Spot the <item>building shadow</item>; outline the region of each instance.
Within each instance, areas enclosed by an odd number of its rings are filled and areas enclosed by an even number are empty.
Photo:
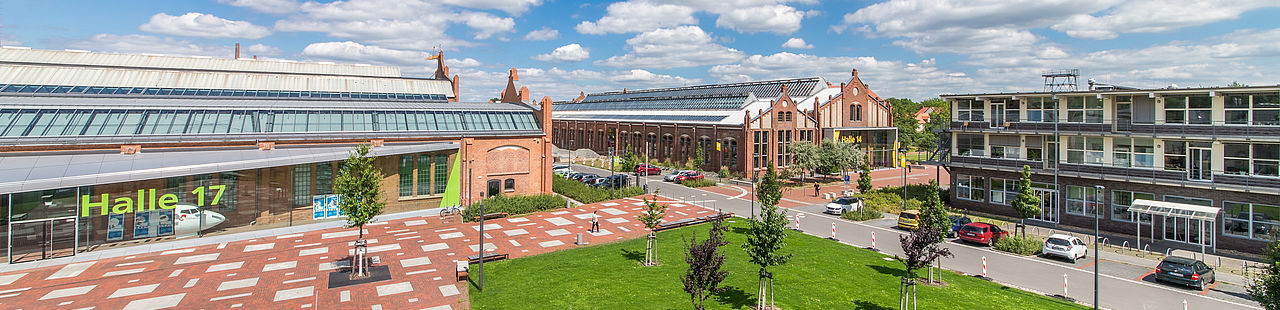
[[[642,251],[633,250],[625,249],[620,249],[621,256],[629,260],[637,262],[643,262],[645,253]]]
[[[754,304],[756,299],[752,296],[749,295],[741,289],[734,286],[728,286],[723,288],[723,290],[712,295],[718,303],[730,306],[731,309],[740,309],[748,306]]]

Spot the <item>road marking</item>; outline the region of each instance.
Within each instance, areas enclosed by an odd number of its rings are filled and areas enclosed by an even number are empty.
[[[1088,268],[1090,266],[1094,265],[1094,262],[1090,262],[1085,265],[1078,267],[1077,268],[1082,270]]]
[[[1144,282],[1144,280],[1146,277],[1151,275],[1155,273],[1156,271],[1157,270],[1153,269],[1148,272],[1134,279],[1133,280],[1133,281]]]
[[[1216,281],[1212,283],[1203,290],[1201,292],[1197,293],[1202,296],[1207,296],[1205,295],[1219,284]]]

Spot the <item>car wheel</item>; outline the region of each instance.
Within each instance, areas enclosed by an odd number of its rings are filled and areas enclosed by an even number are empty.
[[[1199,290],[1203,291],[1205,288],[1205,282],[1202,280],[1201,280],[1197,282],[1196,288]]]

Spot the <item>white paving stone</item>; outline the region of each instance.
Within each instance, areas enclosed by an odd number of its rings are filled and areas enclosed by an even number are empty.
[[[619,205],[618,203],[610,202],[605,202],[607,203],[602,203],[601,206],[610,207]]]
[[[28,273],[18,273],[20,274],[15,274],[0,276],[0,285],[8,285],[13,283],[25,276]]]
[[[351,300],[350,290],[345,290],[340,292],[340,302],[347,302]]]
[[[117,290],[108,297],[108,299],[150,293],[154,291],[160,284],[152,284],[150,285],[145,285],[133,287],[126,288],[122,288]]]
[[[181,249],[165,251],[160,254],[162,255],[177,254],[190,253],[194,252],[196,248],[187,248],[185,249]]]
[[[510,223],[520,223],[527,222],[531,221],[527,218],[525,217],[520,217],[516,218],[510,218],[506,220]]]
[[[248,292],[248,293],[237,294],[225,296],[215,297],[210,299],[210,301],[217,301],[236,298],[252,296],[252,292]]]
[[[428,223],[424,220],[410,220],[412,221],[407,221],[403,224],[406,226],[412,226],[425,225]]]
[[[551,218],[547,218],[546,221],[547,221],[554,225],[559,226],[568,225],[573,224],[573,222],[569,220],[559,217],[553,217]]]
[[[448,249],[449,247],[447,243],[434,243],[436,244],[432,244],[424,245],[422,246],[422,250],[425,252],[429,252],[434,251]]]
[[[611,223],[617,224],[622,223],[628,222],[629,221],[623,218],[611,218],[606,220],[607,221]]]
[[[514,230],[510,230],[502,231],[508,236],[515,236],[528,234],[527,230],[521,229],[512,229]]]
[[[241,262],[236,262],[219,264],[210,266],[206,271],[208,273],[220,271],[239,269],[243,266],[244,262],[240,261]]]
[[[291,238],[300,237],[304,235],[303,233],[294,233],[296,234],[292,234],[277,236],[276,239],[282,239]]]
[[[68,264],[51,275],[45,279],[48,280],[64,278],[69,278],[78,276],[85,271],[97,262],[85,262],[83,263],[78,263]]]
[[[595,236],[600,236],[609,235],[613,233],[606,229],[600,229],[600,231],[598,232],[589,232],[590,235]]]
[[[539,245],[544,248],[549,247],[564,245],[564,243],[558,240],[554,240],[550,241],[540,242]]]
[[[264,272],[279,270],[289,269],[297,267],[297,261],[288,261],[290,262],[285,262],[269,264],[265,265],[262,270]]]
[[[413,288],[410,282],[402,282],[398,283],[376,286],[378,296],[384,296],[402,293],[412,292]]]
[[[571,212],[565,211],[555,211],[557,212],[552,212],[553,215],[561,215],[568,214]]]
[[[402,249],[398,243],[394,243],[392,244],[382,245],[378,246],[366,247],[366,253],[373,253],[389,251]],[[348,255],[354,255],[354,249],[350,249]]]
[[[619,215],[626,214],[627,212],[619,210],[615,208],[603,208],[605,209],[600,209],[599,211],[613,215]]]
[[[521,244],[515,240],[513,239],[509,239],[511,240],[507,240],[514,246],[518,246],[517,247],[521,246]]]
[[[174,264],[177,265],[193,263],[209,261],[215,260],[219,257],[220,253],[213,253],[209,254],[204,254],[188,256],[182,257],[177,259]]]
[[[320,254],[324,254],[328,252],[328,247],[321,247],[319,248],[315,248],[300,250],[298,256],[304,256]]]
[[[551,230],[547,231],[547,234],[554,237],[555,236],[567,235],[571,233],[570,232],[564,229],[558,229],[554,230]]]
[[[424,309],[422,310],[453,310],[450,305],[440,305],[442,306],[437,306]]]
[[[309,278],[304,278],[289,280],[283,281],[280,283],[285,284],[289,284],[293,283],[309,281],[317,279],[316,277],[307,277]]]
[[[273,301],[277,302],[281,301],[294,299],[308,297],[312,296],[314,293],[314,287],[310,286],[305,287],[291,289],[281,290],[275,293]]]
[[[441,234],[438,236],[442,239],[448,239],[459,238],[464,236],[464,234],[460,232],[454,232],[450,233]]]
[[[431,264],[431,260],[427,257],[423,257],[400,260],[401,265],[406,268],[418,266]]]
[[[670,206],[675,207],[682,207],[686,206],[683,204],[676,203],[674,204],[670,204]]]
[[[629,232],[632,231],[624,227],[618,227],[616,228],[625,232]]]
[[[322,271],[331,270],[350,267],[350,260],[344,260],[346,259],[333,262],[327,262],[319,264],[319,270]]]
[[[496,249],[496,246],[492,243],[486,243],[485,242],[484,247],[486,251],[492,251]],[[469,245],[470,248],[472,252],[478,252],[480,247],[479,245]]]
[[[217,289],[217,291],[222,291],[242,288],[256,286],[258,282],[259,278],[255,277],[251,278],[236,280],[222,282]]]
[[[632,204],[632,205],[639,206],[645,206],[645,203],[643,202],[635,202],[633,203]]]
[[[588,213],[584,214],[578,214],[573,216],[577,218],[580,219],[589,219],[593,216],[592,215],[591,213]]]
[[[449,285],[444,285],[439,287],[439,291],[441,292],[443,296],[447,297],[456,295],[460,294],[460,293],[455,285],[451,284]]]
[[[87,285],[89,286],[84,286],[61,289],[51,291],[38,300],[43,300],[66,297],[84,295],[93,289],[98,285]]]
[[[121,267],[137,265],[145,264],[155,262],[152,260],[148,260],[146,261],[139,261],[135,262],[123,263],[115,265],[117,267]]]
[[[495,224],[485,224],[484,227],[485,230],[498,230],[503,228],[499,224]],[[470,227],[477,231],[481,228],[480,227],[479,225],[474,225]]]
[[[357,236],[360,234],[360,231],[342,231],[340,232],[325,233],[321,235],[321,239],[327,239],[344,237]]]
[[[251,252],[256,251],[273,249],[275,245],[274,243],[267,243],[263,244],[257,244],[247,245],[245,248],[243,252]]]
[[[129,269],[113,271],[104,273],[103,277],[108,277],[112,276],[132,274],[141,272],[145,270],[147,268],[135,268],[133,269]]]
[[[176,294],[157,297],[145,299],[135,300],[126,305],[122,310],[162,309],[177,306],[185,296],[185,292],[184,293]]]
[[[196,279],[191,279],[187,281],[187,283],[182,287],[185,288],[189,288],[193,287],[197,284],[200,279],[198,278],[194,278]]]

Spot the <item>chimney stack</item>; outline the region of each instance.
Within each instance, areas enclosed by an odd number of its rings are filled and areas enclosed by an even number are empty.
[[[239,59],[240,57],[240,45],[239,43],[235,43],[235,50],[234,59]]]

